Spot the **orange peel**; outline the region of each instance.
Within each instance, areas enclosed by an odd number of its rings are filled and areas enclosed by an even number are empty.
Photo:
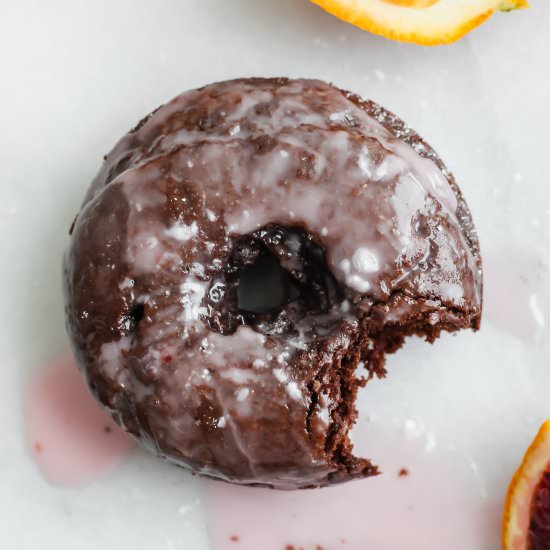
[[[550,544],[550,531],[540,524],[541,513],[548,518],[550,502],[548,497],[550,484],[550,420],[546,420],[541,427],[537,435],[528,449],[521,465],[513,477],[508,490],[504,511],[502,532],[503,550],[535,550],[539,548],[548,548]]]
[[[481,24],[497,11],[508,11],[528,7],[528,0],[310,0],[326,11],[339,18],[372,33],[380,35],[393,40],[431,46],[451,43],[457,40]]]

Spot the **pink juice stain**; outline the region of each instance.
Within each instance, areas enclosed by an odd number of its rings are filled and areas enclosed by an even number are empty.
[[[329,488],[289,492],[237,487],[218,482],[208,481],[206,489],[206,505],[209,515],[212,550],[493,550],[499,549],[500,525],[502,504],[487,497],[473,462],[463,454],[444,449],[433,448],[433,439],[412,438],[371,425],[367,428],[358,426],[354,431],[357,447],[369,448],[370,452],[360,454],[372,457],[384,472],[380,476]]]
[[[91,482],[112,470],[126,458],[134,445],[133,441],[109,416],[94,400],[89,393],[71,354],[67,353],[59,359],[50,363],[32,375],[25,388],[24,403],[28,446],[43,476],[52,483],[63,486],[80,486]]]
[[[540,295],[548,276],[548,269],[537,253],[526,248],[517,248],[486,255],[484,259],[484,316],[495,325],[519,338],[528,340],[537,339],[545,325],[545,315],[541,305]]]

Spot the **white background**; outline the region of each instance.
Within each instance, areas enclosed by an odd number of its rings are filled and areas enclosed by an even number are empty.
[[[329,16],[305,0],[33,0],[0,0],[0,418],[0,546],[4,549],[166,549],[205,550],[208,545],[201,499],[201,482],[140,452],[107,478],[82,489],[58,489],[43,481],[25,448],[21,390],[28,373],[67,348],[63,319],[60,264],[69,225],[104,153],[145,114],[182,91],[213,81],[242,76],[301,76],[322,78],[375,100],[402,116],[433,145],[454,173],[472,209],[487,266],[485,323],[480,334],[444,338],[432,348],[415,341],[390,360],[391,378],[372,386],[368,407],[377,413],[378,419],[400,425],[413,418],[434,433],[438,444],[459,447],[471,458],[489,495],[498,499],[539,423],[550,414],[550,275],[550,6],[543,0],[533,0],[531,10],[497,16],[456,45],[432,49],[394,43],[365,33]]]

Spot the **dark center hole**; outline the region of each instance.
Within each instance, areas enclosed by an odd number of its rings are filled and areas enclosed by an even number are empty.
[[[143,318],[145,313],[145,305],[142,303],[137,303],[133,305],[133,306],[130,312],[130,317],[133,327],[135,328]]]
[[[233,334],[241,324],[247,325],[267,334],[282,334],[297,330],[296,325],[307,316],[327,313],[339,301],[343,299],[343,295],[327,264],[324,250],[303,228],[280,226],[273,223],[236,239],[226,269],[213,281],[205,302],[208,312],[208,322],[211,329],[221,334]]]
[[[257,258],[254,263],[245,267],[241,272],[237,292],[239,310],[257,314],[268,313],[282,307],[300,296],[299,290],[293,283],[291,278],[271,254],[262,253]]]

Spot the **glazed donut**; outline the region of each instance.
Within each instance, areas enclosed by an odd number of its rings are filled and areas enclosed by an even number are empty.
[[[286,489],[322,486],[378,473],[371,461],[354,456],[348,434],[358,415],[354,403],[358,389],[372,376],[384,376],[384,354],[396,351],[408,335],[419,335],[432,342],[441,332],[480,327],[482,275],[477,236],[467,207],[453,177],[429,145],[397,117],[378,105],[321,81],[253,78],[217,83],[182,94],[146,117],[114,147],[94,180],[73,225],[63,267],[67,326],[77,361],[94,396],[124,428],[156,454],[197,473],[235,483]]]

